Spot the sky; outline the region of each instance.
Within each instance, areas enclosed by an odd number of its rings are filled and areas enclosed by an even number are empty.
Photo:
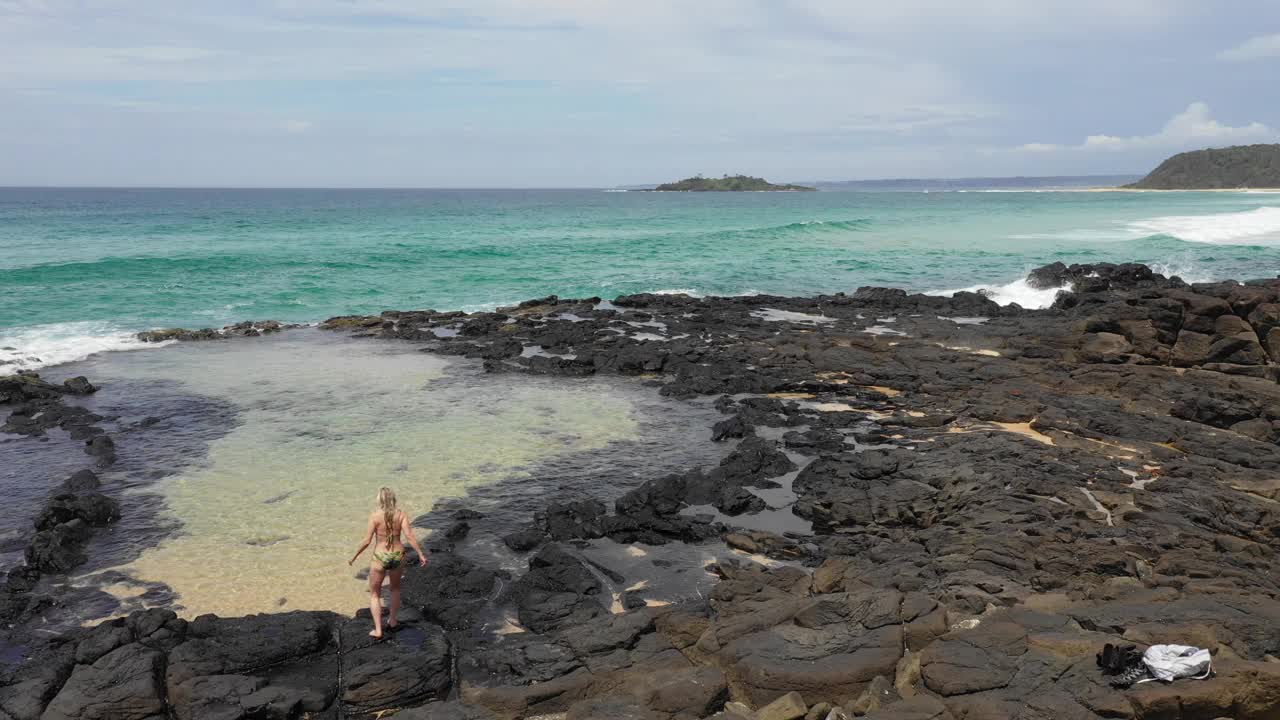
[[[1144,173],[1171,153],[1193,148],[1280,141],[1280,0],[217,0],[0,0],[0,185],[435,187],[601,187],[741,172],[783,181],[889,178]]]

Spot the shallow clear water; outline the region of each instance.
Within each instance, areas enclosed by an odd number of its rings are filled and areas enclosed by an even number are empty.
[[[347,339],[312,329],[249,340],[179,344],[156,352],[106,354],[59,370],[90,375],[103,389],[89,401],[102,415],[121,415],[108,426],[119,430],[120,466],[103,475],[107,491],[125,498],[121,523],[95,538],[90,563],[70,583],[105,589],[132,605],[179,605],[187,613],[241,614],[286,609],[327,609],[347,613],[363,604],[364,584],[355,575],[369,564],[367,554],[352,568],[345,564],[360,539],[379,486],[393,486],[410,517],[422,517],[441,500],[480,511],[507,531],[530,520],[551,495],[612,497],[642,480],[718,459],[722,450],[708,441],[713,409],[661,399],[653,389],[618,379],[571,380],[484,374],[475,363],[424,354],[415,343]],[[45,461],[88,464],[79,450],[24,438],[0,446],[0,453],[16,470],[2,488],[48,488],[76,466],[50,472]],[[35,506],[4,519],[18,533]],[[436,527],[434,517],[418,532],[424,541]],[[145,427],[127,430],[147,415],[156,418]]]
[[[339,314],[415,308],[484,309],[548,294],[609,297],[638,291],[683,291],[698,294],[774,293],[787,295],[847,291],[869,283],[929,291],[1000,285],[1004,300],[1034,303],[1047,300],[1010,284],[1047,262],[1143,261],[1193,281],[1280,273],[1280,193],[977,192],[661,193],[580,191],[308,190],[108,190],[0,189],[0,358],[30,367],[82,357],[92,351],[129,347],[128,332],[161,326],[216,326],[251,318],[310,322]]]

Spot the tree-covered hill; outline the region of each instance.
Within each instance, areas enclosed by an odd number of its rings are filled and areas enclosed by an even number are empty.
[[[1201,150],[1181,153],[1168,158],[1142,180],[1124,187],[1136,189],[1158,189],[1162,190],[1197,189],[1280,188],[1280,144],[1259,144],[1253,145]]]
[[[675,182],[658,185],[655,191],[679,191],[694,192],[717,191],[743,192],[754,191],[815,191],[815,188],[789,184],[773,184],[762,178],[738,174],[732,176],[726,175],[720,178],[708,178],[697,176]]]

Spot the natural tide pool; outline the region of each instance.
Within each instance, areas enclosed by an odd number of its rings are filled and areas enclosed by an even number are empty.
[[[173,606],[189,617],[207,612],[228,615],[296,609],[322,609],[348,613],[364,604],[364,582],[356,576],[368,563],[367,554],[352,568],[345,564],[360,539],[379,486],[392,486],[411,517],[420,517],[445,498],[486,515],[489,525],[519,527],[553,495],[609,499],[645,479],[718,460],[722,451],[708,440],[716,414],[708,406],[661,399],[655,389],[626,379],[551,379],[512,374],[485,374],[475,362],[421,353],[419,344],[357,339],[306,329],[260,338],[184,344],[126,353],[111,353],[45,372],[52,379],[83,373],[103,388],[88,401],[117,439],[121,463],[102,474],[105,491],[122,498],[122,521],[93,539],[89,563],[71,577],[71,587],[94,591],[99,600],[79,605],[82,619],[153,605]],[[63,477],[40,472],[56,455],[60,474],[69,450],[54,438],[37,446],[15,442],[0,448],[27,467],[21,478],[55,485]],[[420,527],[421,539],[442,527]],[[490,488],[470,499],[469,488]]]

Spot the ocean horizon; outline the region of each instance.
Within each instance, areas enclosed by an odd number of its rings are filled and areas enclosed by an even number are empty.
[[[1030,176],[984,176],[875,178],[848,180],[783,180],[792,183],[815,186],[824,191],[861,191],[884,187],[898,187],[904,184],[937,185],[945,188],[951,186],[962,188],[997,189],[1015,185],[1055,189],[1071,187],[1108,187],[1141,179],[1142,174],[1097,174],[1093,175]],[[613,185],[494,185],[472,186],[392,185],[236,185],[202,184],[179,185],[169,184],[0,184],[0,190],[372,190],[512,191],[531,190],[615,190],[648,189],[661,183],[656,182]]]

